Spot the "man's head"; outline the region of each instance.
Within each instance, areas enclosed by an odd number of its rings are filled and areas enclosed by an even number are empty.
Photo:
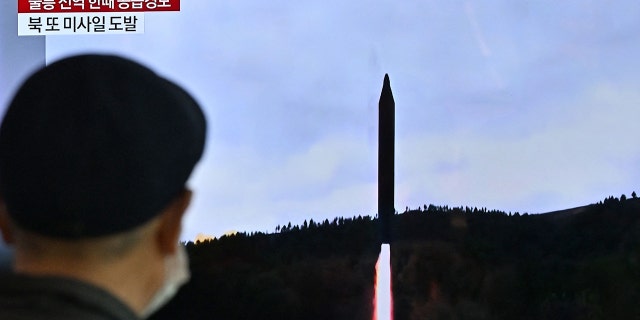
[[[186,187],[186,182],[203,152],[206,126],[204,115],[195,100],[179,86],[157,75],[147,68],[129,60],[113,56],[95,55],[81,55],[58,61],[36,72],[18,90],[7,110],[0,130],[0,223],[5,240],[15,243],[16,251],[27,271],[55,267],[52,261],[86,263],[95,259],[117,263],[139,251],[138,258],[149,255],[146,259],[158,258],[175,253],[183,214],[192,194]],[[59,271],[48,270],[52,275]]]
[[[157,215],[183,190],[194,166],[202,155],[205,137],[205,121],[202,111],[192,97],[176,85],[135,62],[112,56],[84,55],[61,60],[35,73],[21,87],[10,104],[0,129],[0,191],[4,197],[7,209],[14,222],[21,227],[39,234],[60,238],[75,239],[108,235],[126,231],[141,225]]]

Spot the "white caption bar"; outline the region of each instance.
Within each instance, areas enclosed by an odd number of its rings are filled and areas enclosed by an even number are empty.
[[[18,14],[18,36],[57,35],[106,34],[134,34],[144,33],[144,13],[140,12],[98,12],[94,13],[24,13]]]

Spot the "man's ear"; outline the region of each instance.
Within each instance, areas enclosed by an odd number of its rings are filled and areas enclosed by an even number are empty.
[[[160,223],[158,230],[158,242],[160,249],[163,254],[173,254],[176,252],[181,232],[182,219],[190,203],[192,196],[192,190],[184,189],[165,209],[161,214]]]
[[[2,198],[0,198],[0,230],[3,239],[5,243],[10,244],[14,244],[14,239],[13,235],[12,226],[5,204]]]

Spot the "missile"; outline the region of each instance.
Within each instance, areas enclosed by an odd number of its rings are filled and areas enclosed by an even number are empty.
[[[391,233],[390,222],[395,212],[394,201],[394,156],[395,152],[394,148],[395,134],[395,104],[390,86],[389,75],[385,74],[382,90],[379,102],[379,122],[378,145],[378,217],[380,230],[380,234],[382,243],[390,243],[391,239]]]

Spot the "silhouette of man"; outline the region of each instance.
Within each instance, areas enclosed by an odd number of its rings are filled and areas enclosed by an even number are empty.
[[[5,241],[13,246],[12,272],[0,278],[0,319],[140,319],[148,316],[167,301],[189,277],[186,256],[179,240],[183,215],[190,202],[191,192],[185,185],[204,148],[206,124],[202,111],[194,99],[180,87],[135,62],[120,57],[103,55],[80,55],[58,61],[34,73],[20,88],[9,105],[0,129],[0,228]]]

